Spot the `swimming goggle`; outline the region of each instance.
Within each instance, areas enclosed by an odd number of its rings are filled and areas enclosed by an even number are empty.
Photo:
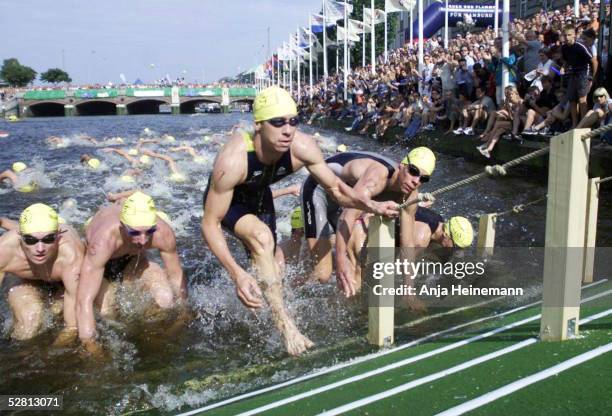
[[[136,237],[141,235],[142,234],[149,235],[149,236],[153,234],[157,231],[157,226],[153,226],[147,230],[141,231],[133,229],[124,224],[122,224],[125,229],[127,234],[131,237]]]
[[[45,236],[39,239],[31,235],[24,235],[23,234],[22,239],[25,244],[29,246],[35,245],[40,242],[44,244],[51,244],[55,242],[57,238],[60,233],[53,233]]]
[[[277,128],[280,128],[287,124],[288,124],[293,127],[297,126],[299,123],[299,118],[297,117],[293,117],[287,120],[287,119],[280,117],[279,118],[275,118],[267,120],[266,121],[273,126]]]
[[[408,171],[411,176],[419,177],[421,183],[425,183],[429,181],[430,177],[429,175],[421,175],[419,168],[412,164],[408,164],[407,167]]]

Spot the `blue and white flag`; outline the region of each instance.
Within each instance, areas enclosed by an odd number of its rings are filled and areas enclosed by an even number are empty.
[[[344,9],[345,5],[344,2],[332,1],[325,2],[325,16],[328,21],[336,21],[344,19]],[[353,6],[347,3],[347,15],[351,14],[353,10]]]

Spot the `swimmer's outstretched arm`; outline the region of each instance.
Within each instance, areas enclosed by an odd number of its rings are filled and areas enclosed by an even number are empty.
[[[350,209],[345,209],[340,218],[336,235],[336,266],[337,276],[343,287],[344,292],[347,298],[356,294],[356,282],[354,274],[354,267],[350,264],[348,256],[348,244],[354,224],[362,213],[360,210]],[[356,195],[363,200],[369,200],[383,192],[386,186],[388,172],[386,168],[379,164],[373,164],[365,171],[353,188]]]
[[[145,144],[152,143],[156,144],[160,142],[159,139],[148,139],[140,138],[137,145],[137,148],[139,148],[143,145]]]
[[[64,287],[64,306],[63,315],[65,324],[65,328],[60,332],[52,345],[61,347],[70,343],[77,337],[76,302],[80,271],[83,259],[84,249],[77,235],[77,246],[73,252],[69,253],[71,257],[66,261],[69,265],[64,271],[62,275],[62,280]]]
[[[300,184],[295,184],[288,187],[282,188],[275,190],[272,191],[272,194],[273,198],[276,198],[288,195],[300,196],[300,192],[301,188]]]
[[[133,190],[129,190],[117,193],[113,193],[109,192],[107,195],[107,200],[110,202],[114,202],[112,203],[126,199],[134,193],[138,191],[140,191],[140,189],[131,189]]]
[[[137,164],[138,162],[137,160],[130,155],[125,150],[112,148],[104,148],[100,150],[105,153],[116,153],[128,160],[131,164]]]
[[[98,142],[95,138],[88,136],[84,136],[80,138],[87,141],[88,141],[93,144],[97,145],[98,143]]]
[[[233,167],[229,156],[222,153],[217,157],[211,178],[212,182],[204,206],[204,213],[201,225],[202,234],[204,240],[229,274],[236,287],[237,296],[244,305],[250,308],[259,308],[263,307],[262,294],[256,280],[239,265],[231,254],[221,227],[221,222],[229,210],[235,187],[240,181],[240,170]]]
[[[111,239],[107,238],[103,239],[101,235],[94,235],[91,242],[88,242],[87,248],[80,271],[80,279],[78,285],[76,300],[76,318],[79,338],[89,351],[93,352],[98,350],[95,340],[97,334],[95,324],[95,319],[93,305],[101,286],[106,262],[111,258],[113,249],[108,243]]]
[[[0,228],[4,228],[8,231],[17,231],[19,230],[19,226],[18,222],[5,217],[0,217]]]
[[[179,174],[181,173],[177,166],[175,161],[172,157],[158,153],[148,150],[144,149],[146,150],[143,150],[143,154],[166,161],[171,172],[175,174]]]
[[[170,151],[177,152],[181,151],[186,152],[191,156],[196,158],[197,154],[194,148],[190,146],[180,146],[178,147],[173,147],[169,148]]]
[[[180,299],[185,300],[187,299],[187,286],[183,271],[177,251],[176,240],[174,233],[169,225],[164,222],[164,225],[158,226],[159,239],[160,243],[158,246],[161,258],[165,266],[167,274],[175,296]]]
[[[292,146],[292,150],[297,158],[302,161],[309,171],[317,181],[342,207],[355,208],[376,214],[389,216],[393,217],[398,215],[397,203],[392,201],[378,202],[368,198],[363,195],[359,195],[349,186],[340,179],[326,164],[320,149],[312,138],[301,134],[296,133],[295,139],[296,145]]]
[[[17,175],[11,170],[5,170],[4,172],[0,173],[0,182],[1,182],[6,179],[7,179],[13,184],[17,182]]]

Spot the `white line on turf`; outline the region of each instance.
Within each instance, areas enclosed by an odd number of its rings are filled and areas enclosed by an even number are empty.
[[[451,416],[460,415],[466,412],[473,410],[491,402],[515,392],[521,389],[550,377],[555,376],[562,372],[608,352],[612,351],[612,343],[602,346],[588,352],[581,354],[547,369],[516,381],[452,408],[440,413],[435,416]]]
[[[333,372],[348,367],[361,363],[417,345],[429,340],[455,331],[466,327],[492,319],[500,318],[542,303],[538,301],[500,313],[481,318],[433,333],[403,345],[363,356],[344,363],[338,364],[321,370],[261,389],[240,395],[196,409],[176,415],[177,416],[189,416],[223,406],[255,396],[279,389]],[[608,279],[602,279],[582,287],[584,289],[593,287],[608,281]],[[588,298],[581,301],[584,302],[592,299]],[[457,312],[464,309],[458,308]]]
[[[515,351],[533,344],[537,342],[537,338],[530,338],[502,349],[476,358],[455,366],[413,381],[375,395],[370,396],[360,400],[326,411],[319,414],[321,416],[331,416],[340,414],[385,398],[419,386],[439,379],[490,360]]]
[[[481,363],[491,358],[482,361],[481,359],[496,353],[491,353],[464,363],[425,377],[413,381],[382,392],[344,405],[319,414],[319,416],[328,416],[337,415],[372,403],[392,396],[406,391],[426,383],[446,376]],[[599,318],[612,314],[612,309],[603,312],[581,320],[581,324],[587,323]],[[498,351],[499,352],[521,345],[525,341]],[[534,337],[526,341],[534,340],[531,343],[537,342]],[[508,351],[504,353],[507,353],[512,351]]]
[[[328,391],[339,387],[348,384],[371,377],[403,366],[435,356],[471,343],[491,336],[507,330],[539,319],[541,315],[537,315],[493,330],[486,333],[482,334],[435,349],[426,353],[421,354],[363,373],[329,384],[283,399],[274,402],[239,414],[238,416],[249,416],[287,404]]]

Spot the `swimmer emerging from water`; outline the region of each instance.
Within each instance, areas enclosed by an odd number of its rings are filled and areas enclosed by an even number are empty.
[[[99,159],[95,158],[88,154],[82,154],[80,158],[80,164],[84,166],[89,168],[95,170],[100,168],[101,163]]]
[[[25,163],[19,161],[12,164],[12,168],[6,170],[0,174],[0,182],[6,180],[10,182],[12,186],[16,187],[19,192],[30,192],[34,191],[37,187],[36,181],[32,179],[28,180],[27,176],[30,171]]]
[[[466,248],[472,244],[474,235],[471,223],[464,217],[458,216],[452,217],[447,221],[439,214],[428,208],[418,206],[415,215],[414,244],[418,248],[427,248],[432,242],[448,248]],[[367,238],[369,221],[371,214],[362,214],[353,225],[347,247],[347,256],[354,269],[355,288],[358,292],[361,287],[361,253]],[[400,247],[401,231],[396,223],[395,237],[396,241],[396,246]]]
[[[201,225],[204,240],[229,274],[236,287],[237,296],[246,307],[254,309],[263,307],[262,291],[271,309],[273,320],[284,339],[287,351],[292,355],[298,355],[314,344],[309,339],[301,334],[286,308],[283,300],[281,271],[275,257],[281,250],[276,244],[276,219],[270,184],[274,183],[304,167],[344,206],[349,206],[386,215],[397,215],[397,204],[392,202],[380,203],[367,198],[358,198],[353,191],[334,174],[325,163],[320,150],[313,139],[309,136],[297,131],[298,118],[296,104],[287,91],[277,87],[269,87],[258,94],[254,103],[255,132],[251,134],[243,131],[233,135],[217,156],[204,196],[204,214]],[[259,281],[238,264],[231,253],[222,230],[222,226],[239,238],[245,245],[254,263]]]
[[[173,307],[178,299],[183,300],[187,299],[187,288],[177,251],[175,234],[169,225],[158,217],[152,198],[141,192],[135,192],[122,203],[103,208],[96,213],[86,230],[87,251],[81,269],[76,308],[79,336],[89,351],[96,352],[98,348],[95,342],[96,332],[93,307],[94,301],[101,305],[101,313],[105,315],[111,313],[116,281],[137,281],[152,297],[159,307],[168,308]],[[146,252],[153,249],[159,250],[165,269],[148,259]]]
[[[4,274],[8,275],[5,281],[8,287],[8,302],[14,317],[14,322],[11,337],[18,340],[30,339],[37,334],[42,324],[45,291],[63,288],[63,314],[65,327],[56,338],[54,345],[63,346],[77,338],[77,324],[75,314],[75,306],[80,267],[84,253],[84,247],[77,233],[71,228],[65,225],[60,225],[57,213],[50,207],[44,204],[37,203],[26,208],[21,214],[19,223],[2,218],[1,226],[9,230],[0,237],[0,287]]]

